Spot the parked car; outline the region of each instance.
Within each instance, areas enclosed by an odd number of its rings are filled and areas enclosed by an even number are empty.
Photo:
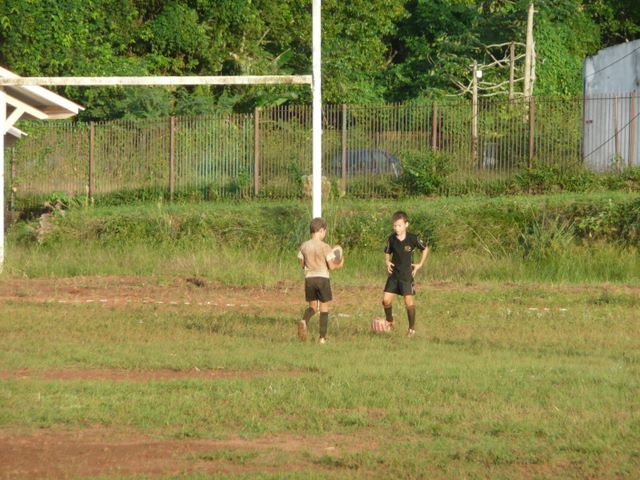
[[[401,172],[401,162],[396,156],[386,151],[379,149],[350,149],[346,151],[346,174],[349,176],[356,175],[379,174],[384,174],[391,175],[397,178]],[[338,151],[331,159],[330,165],[332,174],[339,176],[342,174],[342,152]]]

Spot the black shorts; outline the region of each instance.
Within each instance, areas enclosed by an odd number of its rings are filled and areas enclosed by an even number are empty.
[[[405,296],[410,295],[415,295],[416,293],[414,279],[407,280],[403,280],[394,275],[389,275],[384,288],[384,292],[389,293]]]
[[[306,301],[311,302],[311,301],[318,300],[323,303],[328,302],[332,300],[332,293],[329,278],[321,277],[309,277],[305,279],[305,295]]]

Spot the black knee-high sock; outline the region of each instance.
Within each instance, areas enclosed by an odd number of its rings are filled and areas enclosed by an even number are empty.
[[[392,307],[392,305],[388,305],[390,306],[383,306],[384,308],[385,317],[387,322],[393,322]]]
[[[414,330],[415,330],[416,314],[416,310],[415,305],[411,305],[413,306],[408,306],[406,307],[408,320],[409,322],[409,329]]]
[[[303,315],[303,320],[306,322],[308,322],[315,313],[316,313],[314,309],[308,306]]]
[[[321,312],[320,315],[320,336],[321,338],[325,338],[327,334],[328,328],[329,313],[327,312]]]

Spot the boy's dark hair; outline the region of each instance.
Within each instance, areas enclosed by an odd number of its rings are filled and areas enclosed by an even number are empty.
[[[405,221],[405,222],[409,222],[408,215],[403,211],[398,211],[393,214],[392,219],[393,222],[397,222],[396,221],[401,219]]]
[[[317,217],[311,221],[310,226],[310,233],[312,234],[317,232],[321,230],[322,229],[327,229],[327,224],[326,222],[323,218]]]

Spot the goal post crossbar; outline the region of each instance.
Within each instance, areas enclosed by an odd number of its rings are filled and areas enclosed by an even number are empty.
[[[183,85],[273,85],[277,84],[300,85],[312,85],[312,75],[265,75],[257,76],[245,75],[243,76],[124,76],[100,77],[6,77],[0,78],[0,87],[5,86],[123,86],[160,86]]]

